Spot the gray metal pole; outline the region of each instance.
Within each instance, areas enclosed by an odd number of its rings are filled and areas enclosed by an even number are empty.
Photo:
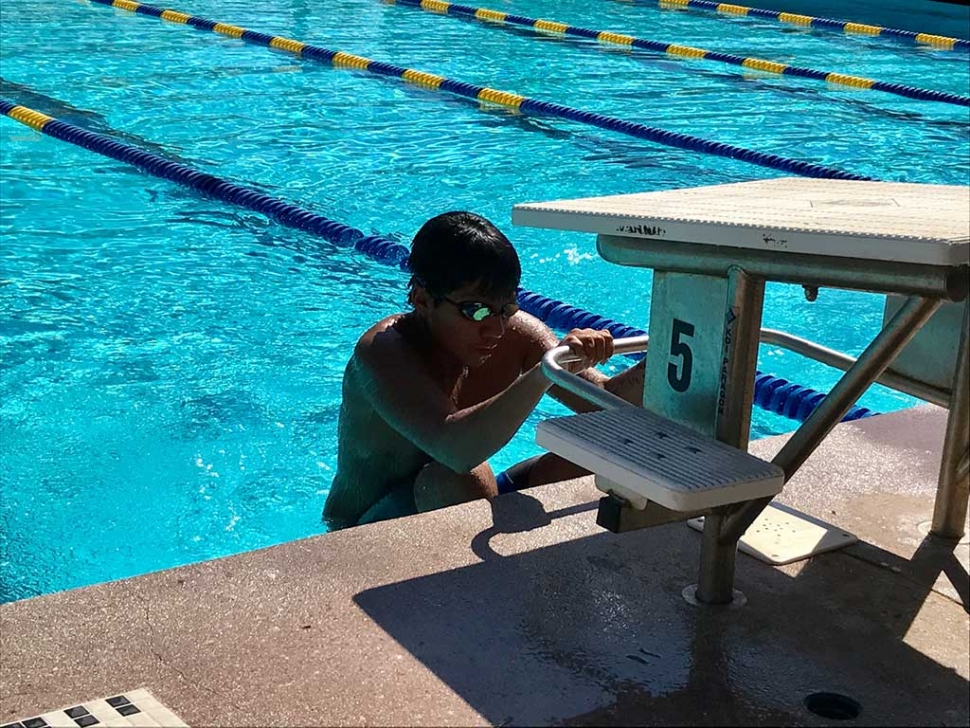
[[[724,355],[721,371],[721,384],[717,415],[716,438],[740,450],[747,450],[749,440],[751,413],[755,386],[754,382],[760,340],[765,281],[751,276],[739,267],[731,267],[728,277],[728,318],[725,328]]]
[[[723,538],[724,514],[705,515],[701,549],[699,575],[695,598],[700,602],[712,605],[730,604],[733,600],[738,538],[726,543]]]
[[[776,330],[763,328],[761,332],[761,342],[765,344],[773,344],[845,371],[855,363],[855,358],[805,339]],[[946,408],[950,406],[950,393],[910,377],[887,370],[876,381],[885,386],[911,395]]]
[[[893,360],[940,305],[940,300],[915,297],[908,300],[891,319],[826,397],[799,428],[772,461],[784,470],[787,482],[860,396]]]
[[[774,458],[773,462],[784,470],[787,482],[859,397],[884,370],[940,305],[940,301],[933,299],[911,298],[891,319],[826,397]],[[740,538],[772,499],[765,498],[747,503],[727,517],[722,527],[721,542],[727,544]]]
[[[960,539],[964,533],[964,524],[967,514],[970,495],[970,474],[965,467],[970,439],[970,350],[970,299],[965,306],[964,319],[942,456],[941,466],[932,522],[931,534],[946,539]]]
[[[735,266],[729,270],[726,320],[716,430],[717,439],[741,450],[747,450],[750,431],[750,423],[765,285],[763,280],[749,276],[741,269]],[[705,604],[726,604],[732,603],[738,538],[726,543],[723,534],[726,511],[705,516],[696,599]]]

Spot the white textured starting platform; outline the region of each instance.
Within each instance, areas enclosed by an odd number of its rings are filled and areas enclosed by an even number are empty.
[[[970,187],[800,178],[775,179],[677,190],[519,204],[513,208],[514,225],[582,231],[615,236],[723,246],[758,250],[945,266],[970,264]]]
[[[86,728],[92,727],[121,728],[189,728],[173,711],[160,703],[147,689],[140,688],[131,691],[72,705],[56,710],[20,719],[0,727],[5,728]]]
[[[680,512],[700,510],[776,495],[782,490],[785,475],[779,467],[716,440],[702,436],[687,427],[639,407],[632,406],[546,420],[538,425],[536,440],[538,444],[596,474],[598,487],[628,498],[634,506],[642,508],[647,500]]]
[[[835,550],[857,542],[858,538],[853,534],[826,522],[805,515],[787,506],[769,504],[739,540],[738,549],[757,559],[773,565],[782,565],[804,560],[814,555]],[[688,526],[702,532],[704,518],[688,519]]]

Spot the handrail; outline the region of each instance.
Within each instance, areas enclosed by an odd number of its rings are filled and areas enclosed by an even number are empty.
[[[632,406],[629,402],[571,373],[561,366],[565,363],[579,361],[579,357],[574,356],[568,346],[558,346],[546,352],[541,361],[541,368],[546,377],[556,385],[608,410]],[[650,337],[648,335],[614,339],[614,352],[618,354],[646,351]]]
[[[857,362],[856,358],[850,356],[807,340],[778,330],[763,328],[761,332],[761,343],[775,345],[845,371]],[[950,395],[943,390],[905,375],[886,370],[875,381],[880,384],[948,409],[950,402]]]
[[[677,44],[635,37],[631,35],[572,26],[558,21],[515,15],[487,8],[450,3],[443,0],[383,0],[388,3],[504,27],[508,24],[555,34],[569,35],[599,42],[662,53],[676,57],[719,62],[767,73],[812,79],[859,89],[878,91],[915,99],[940,102],[970,107],[970,97],[948,92],[916,87],[830,71],[824,71],[782,63],[755,57],[747,57]],[[647,61],[657,57],[643,56]]]
[[[569,346],[559,346],[548,351],[542,358],[542,372],[555,384],[607,410],[631,405],[626,401],[569,372],[561,365],[580,359],[570,354]],[[847,371],[857,362],[856,358],[800,337],[770,328],[761,328],[760,343],[778,346],[831,366]],[[879,384],[916,397],[945,408],[949,408],[950,396],[945,391],[907,376],[886,370],[875,381]],[[649,335],[614,339],[614,351],[617,355],[644,351],[648,348]]]

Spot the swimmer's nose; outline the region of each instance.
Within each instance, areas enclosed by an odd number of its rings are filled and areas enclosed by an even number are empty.
[[[487,338],[497,339],[504,335],[506,323],[502,316],[488,316],[483,322],[483,335]]]

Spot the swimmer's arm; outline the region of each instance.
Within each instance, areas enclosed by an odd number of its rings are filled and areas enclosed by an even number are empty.
[[[507,444],[551,385],[536,365],[524,373],[505,390],[474,406],[459,410],[428,374],[425,363],[410,348],[394,338],[394,334],[387,332],[357,346],[351,365],[357,368],[364,395],[382,418],[429,456],[457,473],[470,472]]]
[[[643,406],[643,395],[645,358],[635,365],[611,377],[594,368],[590,368],[579,373],[578,376],[636,406]],[[577,395],[558,386],[553,386],[549,392],[552,397],[577,413],[589,412],[599,410],[600,407]]]
[[[587,369],[577,374],[583,379],[635,405],[642,406],[645,358],[635,365],[611,377],[594,368]],[[524,349],[526,353],[523,362],[524,370],[539,362],[546,351],[559,345],[559,339],[546,325],[531,315],[521,312],[516,316],[521,318],[521,322],[517,322],[516,331],[521,334],[525,342]],[[600,407],[569,391],[554,385],[549,389],[549,395],[575,412],[580,413],[599,410]]]
[[[611,377],[607,377],[603,386],[606,390],[632,404],[643,407],[644,379],[646,358],[644,356],[638,363]]]

